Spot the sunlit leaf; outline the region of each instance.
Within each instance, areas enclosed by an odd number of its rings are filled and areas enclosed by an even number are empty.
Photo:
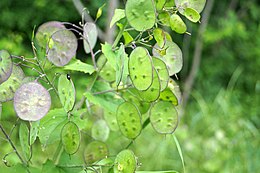
[[[24,156],[27,161],[29,160],[31,155],[29,141],[29,130],[27,126],[23,121],[20,125],[19,132],[19,137],[20,143],[22,150]]]
[[[90,74],[92,74],[95,70],[94,66],[90,65],[86,63],[84,63],[79,60],[72,60],[70,63],[65,66],[64,67],[65,71],[66,70],[78,71]]]
[[[30,137],[29,144],[32,145],[35,141],[38,135],[39,129],[40,121],[36,121],[34,122],[30,122]]]
[[[116,69],[116,55],[114,51],[112,49],[112,45],[111,45],[107,43],[103,44],[101,44],[101,49],[103,53],[107,59],[108,63],[114,68],[115,71]]]
[[[111,27],[117,22],[125,17],[125,10],[123,9],[115,9],[115,10],[114,14],[110,23],[110,27]]]

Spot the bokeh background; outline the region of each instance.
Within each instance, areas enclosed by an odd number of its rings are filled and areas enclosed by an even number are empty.
[[[178,75],[180,87],[184,94],[183,103],[183,110],[181,114],[180,123],[175,133],[182,149],[186,172],[200,173],[217,172],[255,173],[260,171],[260,52],[260,1],[256,0],[245,1],[241,0],[208,0],[208,5],[201,15],[209,20],[205,23],[195,24],[186,21],[190,35],[180,35],[169,31],[174,41],[179,45],[183,52],[184,62],[183,70]],[[77,24],[81,21],[81,17],[75,5],[76,0],[0,0],[0,49],[5,49],[14,55],[33,56],[30,43],[33,29],[43,23],[51,20],[65,21]],[[133,148],[142,165],[139,170],[166,170],[173,169],[183,173],[182,163],[172,136],[161,136],[155,133],[149,125],[135,142]],[[114,32],[108,29],[110,15],[114,8],[123,8],[124,0],[81,0],[82,5],[88,8],[90,16],[95,17],[98,8],[106,3],[101,17],[97,22],[98,26],[104,31],[104,39],[108,41],[114,38]],[[11,103],[3,106],[3,114],[10,116],[4,118],[5,125],[9,131],[16,120]],[[10,150],[9,146],[0,135],[0,154],[1,158]],[[78,58],[84,59],[83,52],[82,46],[80,44]],[[17,130],[12,137],[14,141],[18,141]],[[115,142],[111,147],[118,147]],[[1,161],[0,168],[5,166]]]

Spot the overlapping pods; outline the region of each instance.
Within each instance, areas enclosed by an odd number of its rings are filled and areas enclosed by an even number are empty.
[[[80,143],[80,132],[78,127],[75,123],[71,121],[64,125],[64,126],[61,132],[61,138],[63,146],[65,150],[68,154],[72,154],[76,153],[79,147]]]
[[[0,102],[4,102],[12,100],[16,91],[21,85],[24,78],[24,74],[22,70],[19,66],[15,66],[14,64],[11,75],[5,82],[0,85]]]
[[[15,93],[14,98],[14,107],[18,117],[24,120],[31,121],[35,121],[39,120],[48,113],[49,110],[51,105],[51,98],[49,93],[42,85],[37,82],[31,82],[23,84]]]
[[[139,111],[135,105],[129,102],[125,102],[120,105],[119,106],[117,110],[117,120],[119,128],[123,135],[130,139],[135,139],[140,133],[142,129],[141,115],[140,115]]]
[[[153,70],[151,58],[148,51],[145,48],[141,47],[137,47],[131,52],[128,65],[130,78],[132,81],[132,82],[136,89],[140,90],[144,90],[148,89],[151,85],[153,80]]]
[[[199,14],[202,11],[206,3],[206,0],[175,0],[176,7],[177,7],[179,12],[182,14],[184,14],[185,9],[187,8],[191,8],[195,9]]]
[[[76,36],[74,35],[72,31],[65,29],[61,30],[59,30],[53,33],[50,38],[48,43],[47,50],[47,56],[48,60],[52,62],[54,65],[59,66],[63,66],[67,64],[76,54],[76,52],[78,44]]]
[[[0,84],[1,84],[7,80],[10,76],[12,72],[13,63],[12,62],[11,56],[8,51],[4,50],[0,50]]]
[[[136,169],[137,165],[137,161],[135,156],[133,152],[130,150],[127,149],[122,151],[116,156],[114,167],[114,173],[134,173]]]
[[[73,80],[69,78],[68,79],[66,74],[62,74],[59,78],[58,87],[58,91],[59,97],[65,111],[68,112],[72,110],[74,106],[76,97],[76,93],[74,85],[72,81]]]
[[[171,102],[165,101],[160,101],[156,103],[155,103],[151,109],[150,112],[150,121],[153,127],[158,133],[165,134],[169,134],[174,132],[177,127],[178,123],[178,114]]]
[[[125,8],[126,17],[130,25],[138,31],[143,31],[151,28],[154,26],[156,17],[155,15],[155,11],[154,4],[152,0],[128,0]]]

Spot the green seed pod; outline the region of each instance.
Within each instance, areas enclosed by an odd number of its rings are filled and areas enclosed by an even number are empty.
[[[155,28],[153,31],[154,39],[156,40],[157,44],[160,48],[163,48],[165,44],[166,39],[165,36],[164,31],[163,30],[159,28]]]
[[[69,63],[69,62],[76,54],[76,52],[78,44],[76,36],[74,35],[72,31],[65,29],[57,31],[56,32],[52,34],[49,40],[47,50],[47,57],[49,61],[50,61],[56,66],[60,67],[65,65]]]
[[[90,165],[95,162],[103,159],[107,157],[108,155],[108,149],[106,144],[102,142],[98,141],[94,141],[90,143],[89,143],[85,149],[84,152],[84,160],[87,165]]]
[[[96,25],[93,23],[88,22],[86,23],[85,24],[83,28],[83,35],[84,39],[83,43],[84,45],[84,49],[86,53],[90,53],[91,51],[95,46],[97,41],[98,32],[97,31]]]
[[[156,100],[160,95],[160,90],[161,90],[159,77],[157,72],[155,69],[153,72],[153,80],[152,84],[147,90],[143,91],[139,91],[139,94],[142,99],[147,102],[152,102]]]
[[[21,85],[21,87],[15,92],[14,99],[14,107],[18,117],[24,120],[29,121],[35,121],[39,120],[45,116],[48,112],[50,108],[51,104],[51,98],[49,93],[40,83],[36,82],[31,82]]]
[[[144,31],[153,27],[155,23],[156,16],[155,15],[155,9],[154,4],[152,0],[128,0],[126,3],[125,11],[126,17],[130,25],[138,31]]]
[[[172,30],[180,34],[181,34],[185,33],[187,29],[186,25],[183,21],[180,16],[176,14],[172,14],[170,18],[170,26]]]
[[[199,21],[200,19],[200,15],[195,9],[191,8],[186,8],[184,12],[185,17],[191,21],[195,23]]]
[[[134,49],[130,55],[129,60],[128,66],[130,77],[136,89],[141,90],[145,90],[149,88],[152,83],[153,78],[152,75],[152,65],[151,58],[148,51],[144,48],[142,47],[138,47]]]
[[[152,58],[153,62],[154,68],[158,73],[158,74],[160,81],[160,86],[161,86],[160,88],[162,92],[166,87],[167,87],[169,79],[169,72],[165,63],[162,59],[154,57]]]
[[[114,131],[118,131],[119,129],[116,118],[116,113],[109,111],[104,109],[104,118],[106,121],[110,129],[110,130]]]
[[[158,16],[159,20],[163,25],[170,26],[170,16],[169,12],[163,11],[159,13]]]
[[[61,133],[61,138],[64,149],[68,154],[72,154],[76,153],[79,147],[80,143],[80,132],[78,126],[73,122],[69,122],[63,126]]]
[[[174,106],[177,106],[178,104],[178,100],[176,96],[174,94],[170,88],[166,88],[165,90],[160,93],[160,99],[162,100],[171,102]]]
[[[178,114],[176,110],[172,104],[170,102],[166,101],[160,101],[156,103],[155,103],[151,109],[150,112],[150,121],[153,127],[158,133],[165,134],[169,134],[174,132],[177,127],[178,123]]]
[[[47,22],[41,25],[38,29],[35,36],[36,40],[36,41],[40,47],[44,48],[44,50],[47,46],[47,43],[49,43],[49,39],[51,38],[52,34],[53,34],[57,31],[66,29],[66,28],[61,22],[55,21],[49,21],[51,22]]]
[[[23,78],[24,78],[24,74],[22,69],[18,66],[13,66],[11,76],[5,82],[0,85],[0,102],[4,102],[12,100],[17,89],[21,86]]]
[[[72,110],[74,106],[76,97],[76,92],[74,86],[74,85],[71,79],[69,80],[67,79],[67,75],[63,74],[59,77],[58,87],[58,91],[59,97],[65,111],[68,112]]]
[[[4,50],[0,50],[0,85],[4,82],[11,76],[13,65],[11,56],[8,51]]]
[[[97,121],[93,124],[91,131],[91,135],[95,140],[99,140],[104,142],[108,139],[110,130],[105,120],[101,119]]]
[[[117,120],[119,128],[123,135],[130,139],[134,139],[141,133],[142,127],[141,116],[136,106],[129,102],[125,102],[118,106],[117,113]]]
[[[114,173],[134,173],[137,166],[137,161],[135,156],[133,152],[132,151],[127,149],[120,152],[116,157],[114,167]]]

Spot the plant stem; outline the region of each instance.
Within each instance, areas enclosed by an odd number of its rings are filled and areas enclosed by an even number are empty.
[[[0,128],[6,138],[11,146],[18,157],[24,166],[27,166],[27,163],[23,160],[21,156],[17,150],[15,146],[10,138],[7,134],[5,130],[4,129],[0,123]]]

